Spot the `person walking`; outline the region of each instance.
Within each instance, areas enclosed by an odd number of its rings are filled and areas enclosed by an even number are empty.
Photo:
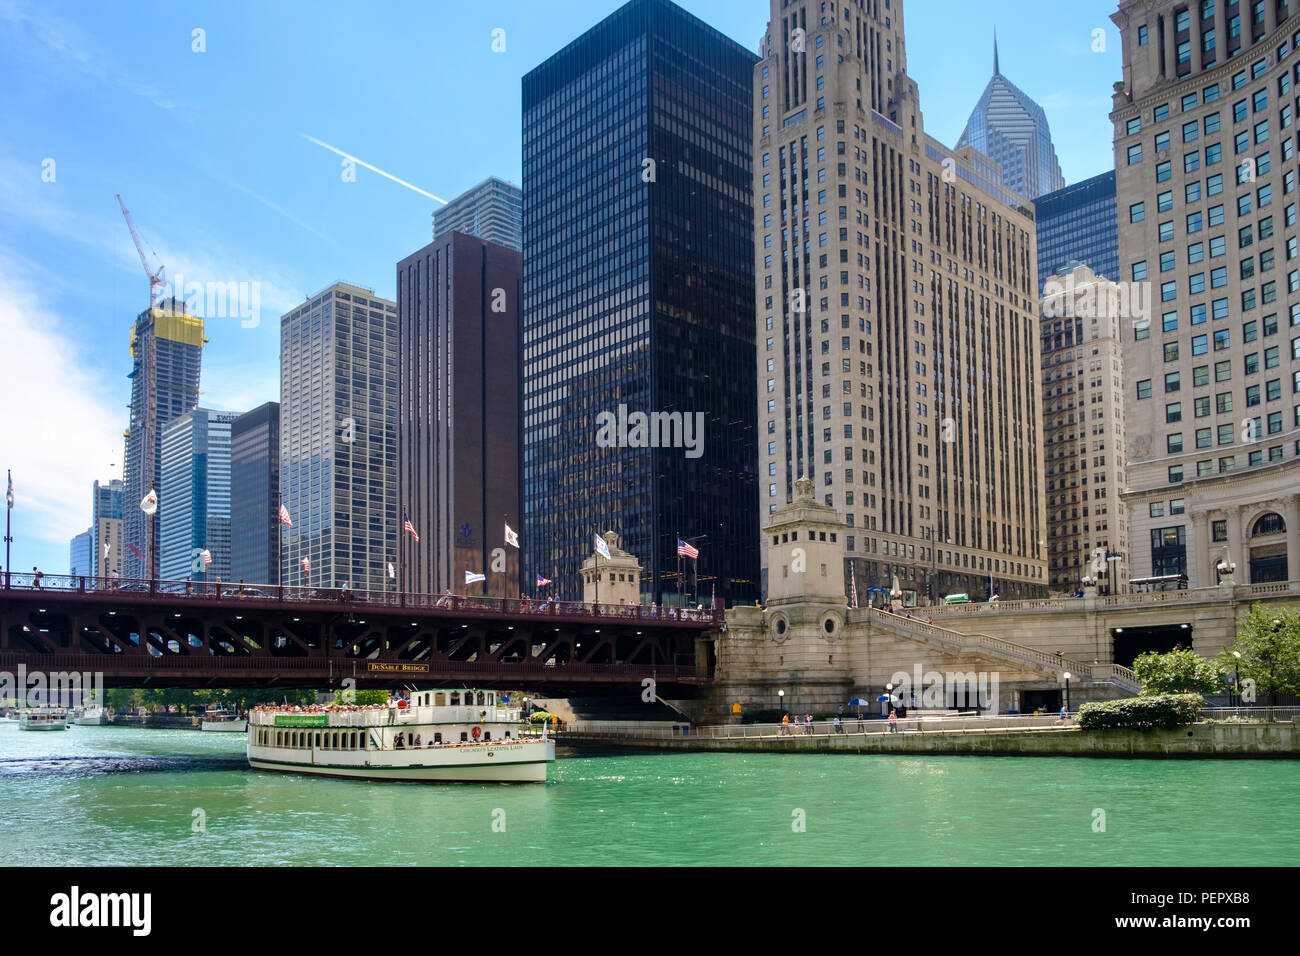
[[[841,717],[837,714],[833,721],[834,727],[834,732],[837,734],[843,733],[842,728]]]
[[[43,589],[42,582],[43,575],[35,565],[33,568],[33,586],[38,589]]]
[[[788,735],[789,731],[789,713],[784,713],[782,719],[782,735]]]
[[[860,734],[864,731],[863,714],[859,708],[857,715],[857,730]]]
[[[896,712],[892,711],[891,712],[888,719],[889,723],[890,732],[893,733],[897,732],[898,726],[898,716]]]
[[[1067,724],[1069,723],[1069,713],[1068,706],[1063,704],[1060,710],[1059,722]]]
[[[805,728],[807,734],[814,734],[813,717],[809,712],[805,717]]]

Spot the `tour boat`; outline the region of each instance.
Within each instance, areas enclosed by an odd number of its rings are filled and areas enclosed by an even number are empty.
[[[102,726],[108,723],[106,710],[100,706],[91,705],[73,711],[69,723],[84,726]]]
[[[240,717],[235,711],[212,710],[204,713],[201,722],[201,731],[212,732],[227,732],[242,733],[248,730],[248,721],[246,717]]]
[[[26,731],[62,731],[68,728],[68,711],[64,708],[45,708],[20,709],[19,716],[19,729]]]
[[[357,779],[435,782],[545,782],[548,764],[555,760],[555,742],[542,737],[520,736],[520,712],[503,704],[499,692],[474,689],[412,691],[409,699],[390,700],[387,706],[358,707],[330,706],[302,710],[271,707],[253,709],[247,750],[250,766],[255,769]]]

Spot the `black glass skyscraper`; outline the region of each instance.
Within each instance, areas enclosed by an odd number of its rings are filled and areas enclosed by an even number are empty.
[[[1038,271],[1041,295],[1046,279],[1070,271],[1073,264],[1085,264],[1096,274],[1119,282],[1119,245],[1115,170],[1110,171],[1042,196],[1035,200],[1038,227],[1037,238]]]
[[[549,577],[560,598],[582,598],[579,563],[593,552],[593,534],[614,529],[644,566],[643,600],[676,601],[679,534],[700,548],[697,576],[687,574],[686,596],[748,602],[758,596],[754,322],[751,178],[753,54],[667,0],[632,0],[523,78],[524,289],[522,434],[525,582]]]

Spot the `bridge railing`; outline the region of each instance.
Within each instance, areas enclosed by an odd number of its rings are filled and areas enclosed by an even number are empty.
[[[725,611],[717,608],[684,608],[636,604],[606,604],[560,601],[537,601],[526,598],[505,598],[488,595],[437,594],[307,586],[252,585],[239,582],[107,578],[7,571],[0,575],[0,589],[60,593],[121,593],[125,596],[154,596],[189,599],[245,600],[251,602],[320,602],[358,604],[372,607],[454,613],[482,611],[521,616],[584,617],[610,621],[636,621],[653,625],[695,624],[720,625],[725,619]]]
[[[866,716],[860,721],[854,716],[842,718],[840,729],[836,730],[833,720],[818,719],[809,724],[801,720],[790,724],[768,723],[691,726],[683,723],[643,722],[627,722],[623,723],[574,721],[564,724],[560,734],[597,734],[617,737],[663,739],[684,736],[724,739],[881,734],[896,732],[989,732],[1022,729],[1049,729],[1075,725],[1074,714],[1063,723],[1058,714],[1022,715],[912,716],[896,721],[896,731],[891,729],[891,722],[876,715]]]

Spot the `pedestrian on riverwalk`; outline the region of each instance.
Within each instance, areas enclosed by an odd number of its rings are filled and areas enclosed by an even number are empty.
[[[898,716],[895,711],[891,711],[888,718],[890,731],[892,733],[897,732],[898,726]]]
[[[1069,716],[1068,705],[1061,705],[1059,722],[1069,724]]]
[[[813,734],[814,730],[813,721],[813,716],[809,712],[805,717],[805,725],[806,733]]]
[[[839,734],[843,732],[842,728],[841,719],[838,714],[834,719],[834,733]]]
[[[789,734],[789,713],[784,713],[782,719],[782,734]]]
[[[857,730],[860,734],[864,731],[863,714],[859,708],[857,715]]]

